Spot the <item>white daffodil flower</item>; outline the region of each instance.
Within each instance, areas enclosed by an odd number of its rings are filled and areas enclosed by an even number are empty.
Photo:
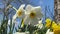
[[[24,18],[25,16],[25,9],[24,11],[25,4],[22,4],[19,8],[16,13],[17,17]]]
[[[34,7],[30,5],[27,5],[25,15],[26,13],[27,17],[25,21],[25,25],[26,24],[30,23],[32,25],[36,25],[37,24],[39,19],[37,18],[40,18],[41,19],[43,15],[41,12],[41,7],[40,6]]]
[[[41,20],[37,22],[39,23],[36,25],[36,26],[41,29],[43,27],[42,20]]]
[[[54,34],[54,32],[50,32],[50,29],[48,29],[46,33],[47,34]]]
[[[13,21],[11,22],[14,22],[17,17],[23,19],[25,16],[25,9],[24,11],[25,4],[23,4],[18,8],[20,9],[16,10],[16,13],[13,17]]]

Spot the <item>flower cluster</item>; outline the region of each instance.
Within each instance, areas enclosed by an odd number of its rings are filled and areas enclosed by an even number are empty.
[[[36,25],[38,22],[43,16],[43,14],[41,12],[41,7],[40,6],[34,7],[30,5],[27,5],[25,9],[24,10],[25,4],[23,4],[18,8],[20,9],[16,10],[16,13],[13,17],[13,22],[14,22],[16,18],[20,18],[23,19],[25,25],[26,24]]]
[[[46,24],[44,25],[42,24],[42,20],[40,20],[43,17],[43,14],[41,13],[41,7],[39,6],[34,7],[30,5],[25,6],[25,4],[23,4],[19,8],[18,10],[16,9],[16,14],[13,16],[13,21],[12,22],[14,22],[16,20],[16,18],[19,18],[22,19],[22,24],[21,27],[23,27],[24,25],[28,25],[26,29],[29,29],[30,34],[32,34],[32,32],[35,34],[37,33],[37,34],[39,33],[39,34],[42,34],[42,32],[46,34],[60,34],[60,24],[58,24],[55,21],[53,21],[49,18],[46,19]],[[36,27],[32,27],[32,26],[36,26]],[[47,28],[47,31],[46,31]],[[37,28],[36,27],[37,27]],[[36,28],[36,29],[35,28]],[[23,30],[24,30],[24,29]],[[34,29],[35,29],[35,30]]]
[[[51,28],[54,33],[55,34],[60,34],[60,24],[58,22],[58,24],[54,21],[53,21],[50,19],[46,19],[46,26],[47,28]]]

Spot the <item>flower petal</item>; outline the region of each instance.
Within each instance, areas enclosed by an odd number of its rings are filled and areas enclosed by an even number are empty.
[[[54,34],[54,32],[50,32],[49,34]]]
[[[43,23],[42,22],[42,20],[38,21],[39,24]]]
[[[30,19],[31,21],[30,20],[31,25],[35,25],[39,23],[37,22],[40,21],[36,18]]]
[[[27,5],[25,9],[27,13],[30,13],[31,9],[32,11],[33,6],[29,5]]]
[[[17,17],[17,15],[15,14],[12,19],[12,24],[13,24]]]
[[[26,16],[24,20],[24,24],[29,24],[30,20],[29,16]]]
[[[48,29],[46,33],[47,34],[49,34],[50,29]]]
[[[24,11],[25,4],[22,4],[19,8],[16,13],[17,17],[22,18],[26,17],[25,16],[25,9]]]
[[[18,10],[23,9],[25,6],[25,4],[22,4],[19,8]]]
[[[41,13],[41,8],[42,7],[39,6],[35,7],[34,11],[37,13],[37,17],[40,18],[44,17],[43,16],[42,11]]]

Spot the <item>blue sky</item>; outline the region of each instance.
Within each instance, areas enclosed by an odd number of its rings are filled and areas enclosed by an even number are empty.
[[[45,6],[49,6],[49,7],[51,11],[48,13],[47,11],[46,16],[52,18],[50,14],[49,13],[55,14],[54,13],[54,0],[26,0],[28,1],[22,0],[24,2],[21,2],[25,4],[28,5],[26,4],[31,4],[33,6],[41,6],[42,7],[42,11],[43,15],[45,12],[45,8],[44,10]],[[22,4],[19,2],[17,1],[19,0],[15,0],[16,3],[13,3],[12,1],[11,5],[12,5],[18,9],[18,7]],[[4,3],[3,5],[2,0],[0,0],[0,8],[4,8]],[[1,16],[0,18],[2,18]]]
[[[46,6],[49,6],[49,7],[51,11],[48,12],[48,11],[46,11],[46,17],[49,17],[52,19],[51,15],[50,15],[51,13],[54,14],[54,0],[27,0],[26,2],[25,0],[22,0],[22,3],[23,3],[27,5],[28,4],[32,5],[32,6],[41,6],[42,9],[42,13],[45,14],[45,8]],[[18,2],[18,0],[15,0],[16,3],[14,3],[13,2],[9,4],[13,5],[15,7],[18,9],[18,8],[21,4],[20,2]],[[2,3],[2,0],[0,0],[0,8],[4,8],[4,4]],[[1,19],[2,17],[0,17]],[[50,14],[49,13],[50,13]],[[1,16],[1,15],[0,15]]]

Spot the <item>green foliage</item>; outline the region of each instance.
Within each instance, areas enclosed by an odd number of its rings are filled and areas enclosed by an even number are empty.
[[[27,32],[28,30],[30,34],[45,34],[47,30],[47,29],[48,28],[44,27],[41,29],[37,28],[36,26],[28,25],[28,27],[27,28]],[[25,32],[26,31],[26,27],[27,25],[23,25],[25,26],[21,28],[19,27],[18,31],[19,30],[21,30],[17,32]]]
[[[2,34],[7,34],[7,26],[8,20],[3,20],[1,25],[0,32]]]
[[[10,33],[7,33],[8,29],[8,19],[4,20],[3,20],[1,24],[0,30],[0,34],[13,34],[13,32],[15,24],[12,25],[12,20],[9,26],[10,31],[8,32]]]

